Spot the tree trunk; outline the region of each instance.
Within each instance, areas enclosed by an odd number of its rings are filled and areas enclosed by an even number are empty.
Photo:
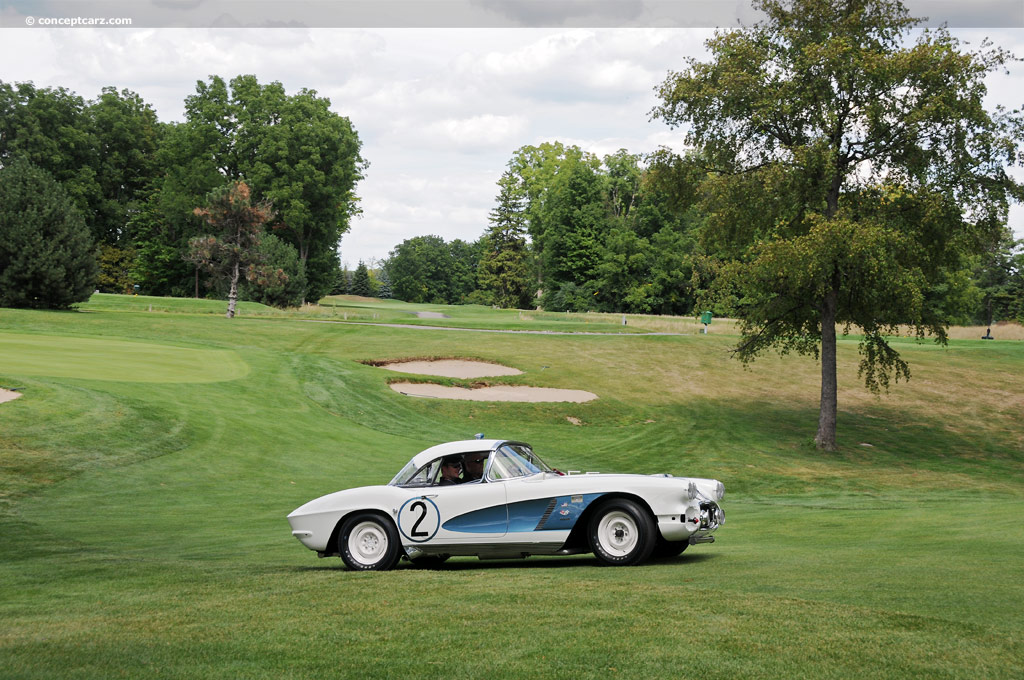
[[[835,328],[838,292],[835,287],[826,294],[822,309],[821,320],[821,392],[818,430],[814,441],[818,448],[828,451],[836,451],[837,397],[837,370],[836,355],[837,341]]]
[[[228,309],[226,315],[228,319],[234,318],[237,299],[237,287],[239,276],[239,263],[235,262],[233,268],[230,288],[228,298]]]

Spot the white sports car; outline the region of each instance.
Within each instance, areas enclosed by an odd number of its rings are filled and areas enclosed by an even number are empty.
[[[473,439],[436,445],[414,456],[387,486],[370,486],[336,492],[306,503],[287,516],[294,536],[321,557],[338,555],[353,570],[385,570],[394,567],[404,555],[416,564],[438,563],[454,555],[475,555],[483,559],[593,552],[602,562],[612,565],[635,565],[653,556],[676,556],[692,544],[714,542],[712,534],[725,520],[719,504],[725,488],[718,480],[652,475],[560,473],[539,459],[529,445],[518,441]]]

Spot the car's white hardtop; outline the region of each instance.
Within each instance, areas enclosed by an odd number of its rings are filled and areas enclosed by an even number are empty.
[[[472,439],[445,443],[431,447],[415,455],[412,459],[413,466],[418,469],[435,459],[451,455],[456,455],[484,451],[491,451],[507,441],[512,440],[479,439]]]

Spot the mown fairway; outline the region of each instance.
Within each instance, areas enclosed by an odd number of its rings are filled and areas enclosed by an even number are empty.
[[[746,370],[728,356],[730,335],[636,336],[498,334],[321,323],[252,307],[230,322],[222,317],[224,304],[103,296],[75,314],[0,310],[0,386],[21,388],[24,397],[0,405],[0,678],[675,678],[680,677],[1011,678],[1024,676],[1024,341],[952,341],[948,349],[898,340],[914,378],[881,398],[863,391],[856,376],[856,339],[840,342],[840,453],[825,455],[810,446],[817,418],[818,365],[808,358],[769,356]],[[724,480],[726,521],[715,544],[691,548],[679,558],[635,568],[601,568],[591,556],[491,562],[459,557],[435,572],[403,566],[383,574],[345,572],[338,559],[320,560],[291,537],[285,514],[313,497],[342,488],[386,482],[418,449],[477,433],[528,440],[549,463],[563,469],[691,474]],[[525,371],[502,382],[590,390],[601,398],[586,404],[497,404],[409,399],[386,387],[398,374],[364,365],[359,360],[426,356],[471,357],[496,361]],[[422,309],[444,311],[452,320],[420,319],[432,325],[617,331],[612,321],[513,318],[510,312],[338,301],[338,306],[305,315],[394,322]]]

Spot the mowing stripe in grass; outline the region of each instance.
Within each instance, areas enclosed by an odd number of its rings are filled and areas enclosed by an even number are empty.
[[[237,353],[231,350],[201,349],[120,340],[5,333],[0,333],[0,373],[12,375],[155,383],[218,382],[246,376],[250,369]]]

